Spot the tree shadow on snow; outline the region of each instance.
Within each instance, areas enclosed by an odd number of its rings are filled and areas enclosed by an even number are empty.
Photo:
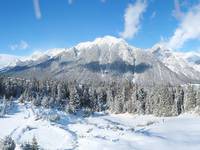
[[[12,104],[6,114],[9,115],[15,115],[15,114],[20,112],[20,109],[17,103],[16,102],[12,102]]]
[[[163,140],[167,140],[167,138],[159,135],[155,133],[149,131],[149,129],[141,128],[143,129],[136,130],[135,133],[137,134],[141,134],[145,136],[158,138]]]

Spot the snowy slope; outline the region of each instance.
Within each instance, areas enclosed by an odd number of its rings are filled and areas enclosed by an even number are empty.
[[[4,54],[0,54],[0,69],[6,68],[7,70],[6,66],[7,67],[22,66],[27,65],[38,64],[52,58],[53,57],[54,57],[66,50],[66,49],[62,48],[64,49],[58,48],[53,48],[55,49],[51,49],[43,52],[39,51],[34,52],[34,53],[29,56],[17,56]]]
[[[119,81],[128,79],[133,80],[140,84],[151,84],[151,85],[155,83],[160,84],[181,84],[185,83],[190,82],[190,79],[185,76],[179,76],[168,68],[160,61],[156,58],[150,53],[138,48],[133,47],[129,45],[122,39],[117,38],[109,36],[104,37],[95,39],[94,41],[81,43],[76,46],[69,49],[64,50],[53,57],[48,57],[48,55],[44,55],[47,57],[41,57],[41,61],[38,59],[29,63],[22,63],[21,67],[12,68],[9,72],[13,75],[32,77],[46,78],[46,77],[59,79],[64,78],[80,81],[80,82],[91,81],[95,82],[98,81],[111,81],[112,79],[116,79]]]
[[[199,81],[200,79],[200,65],[196,63],[200,60],[200,53],[194,52],[179,52],[168,49],[166,47],[162,47],[164,46],[157,44],[159,45],[156,45],[151,49],[150,50],[151,53],[162,62],[170,69],[174,72],[181,76],[185,76],[191,79]]]
[[[200,82],[200,54],[192,52],[184,53],[172,51],[160,45],[156,45],[148,51],[131,46],[124,40],[110,36],[106,36],[101,38],[97,38],[93,41],[85,42],[79,44],[69,49],[52,49],[45,52],[34,52],[31,56],[21,59],[17,63],[13,63],[12,68],[7,71],[13,75],[22,76],[26,75],[27,78],[31,77],[50,78],[54,78],[59,79],[64,77],[69,79],[81,81],[86,81],[90,80],[94,81],[102,81],[114,79],[120,80],[124,80],[128,79],[140,84],[155,84],[153,83],[161,84],[165,83],[176,84],[195,83]]]
[[[16,56],[4,54],[0,54],[0,69],[1,69],[8,66],[15,66],[18,61],[20,60],[20,58]]]
[[[55,49],[50,49],[46,51],[37,51],[35,52],[31,55],[27,57],[26,57],[25,61],[31,60],[29,61],[33,60],[31,61],[36,61],[46,56],[50,57],[51,58],[56,56],[66,50],[63,48],[53,48]]]
[[[22,58],[20,62],[17,63],[17,66],[22,66],[26,65],[29,66],[37,64],[39,64],[52,58],[56,56],[65,51],[64,47],[63,49],[61,48],[53,48],[55,49],[51,49],[46,51],[36,51],[32,54],[30,56],[24,57]]]
[[[15,102],[14,106],[4,118],[0,118],[0,138],[10,135],[15,141],[19,150],[19,145],[25,142],[31,142],[32,138],[35,136],[40,146],[45,149],[52,150],[58,149],[61,150],[67,149],[88,150],[103,150],[101,149],[110,150],[131,150],[135,149],[142,150],[147,150],[151,149],[158,150],[167,150],[171,149],[182,150],[195,150],[200,149],[200,144],[199,140],[200,134],[200,130],[199,126],[200,122],[200,118],[193,115],[182,115],[178,117],[160,118],[149,116],[136,116],[128,114],[116,115],[107,115],[103,113],[97,113],[90,117],[74,116],[58,111],[39,108],[32,108],[28,103],[24,105]],[[61,118],[55,122],[48,121],[48,117],[57,114]]]
[[[199,51],[197,52],[192,52],[182,53],[182,57],[190,63],[193,67],[193,68],[199,72],[200,72],[200,52]]]
[[[105,64],[110,63],[119,59],[120,59],[131,64],[134,62],[133,49],[137,49],[128,45],[128,44],[125,40],[118,38],[117,38],[110,36],[106,36],[102,38],[98,38],[91,42],[84,42],[79,44],[74,48],[77,50],[78,56],[80,59],[84,59],[87,58],[86,62],[87,60],[88,62],[95,61],[99,61],[101,65],[102,64]]]

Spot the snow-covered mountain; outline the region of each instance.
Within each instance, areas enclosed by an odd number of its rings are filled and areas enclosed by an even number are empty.
[[[36,51],[31,55],[25,58],[25,61],[38,61],[38,60],[43,58],[46,57],[52,58],[52,57],[56,56],[62,52],[66,50],[63,48],[53,48],[55,49],[51,49],[46,51]]]
[[[175,72],[180,76],[185,76],[190,79],[199,81],[198,80],[200,79],[200,64],[197,62],[200,62],[200,53],[194,52],[179,52],[168,49],[167,48],[162,46],[163,45],[155,45],[151,50],[150,48],[150,52],[163,63],[170,69],[174,72]]]
[[[15,66],[20,59],[19,57],[11,55],[4,54],[0,54],[0,69],[1,69],[8,66]]]
[[[16,66],[32,65],[34,62],[34,64],[38,64],[51,58],[54,57],[65,50],[66,49],[56,48],[55,49],[51,49],[47,51],[41,52],[42,51],[37,51],[32,54],[31,55],[26,57],[25,56],[21,57],[23,56],[17,56],[4,54],[0,54],[0,68],[1,70],[8,67],[8,68]]]
[[[36,59],[25,60],[25,61],[17,65],[5,73],[11,74],[17,76],[29,77],[44,78],[54,78],[61,79],[65,78],[79,81],[84,82],[92,81],[93,82],[117,80],[118,81],[127,80],[132,80],[137,83],[142,84],[165,84],[169,83],[174,84],[180,84],[184,83],[191,82],[190,78],[184,75],[180,75],[168,68],[168,66],[158,59],[150,52],[131,46],[122,39],[117,38],[109,36],[106,36],[102,38],[98,38],[91,42],[87,42],[81,43],[71,48],[67,49],[55,50],[52,56],[48,53],[44,53],[40,54],[38,58],[36,54],[35,56]]]
[[[23,57],[25,58],[21,59],[20,63],[19,61],[16,66],[22,66],[27,65],[25,66],[30,66],[34,65],[39,64],[48,60],[56,56],[66,50],[63,48],[54,48],[56,49],[52,49],[45,51],[37,51],[35,52],[31,55],[27,57]]]

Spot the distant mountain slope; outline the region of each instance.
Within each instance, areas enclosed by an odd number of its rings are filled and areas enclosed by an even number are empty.
[[[131,46],[127,44],[124,40],[109,36],[107,36],[102,38],[98,38],[94,41],[90,42],[81,43],[76,46],[69,49],[64,50],[58,53],[52,57],[44,57],[41,62],[37,60],[27,63],[22,63],[8,70],[6,73],[15,76],[21,76],[29,78],[33,77],[40,78],[53,78],[60,79],[67,78],[71,80],[77,80],[81,82],[90,82],[109,81],[116,80],[114,81],[132,80],[137,83],[142,84],[146,84],[150,85],[155,84],[182,84],[193,81],[185,75],[180,75],[170,70],[163,62],[158,59],[151,53]]]
[[[199,60],[200,62],[200,54],[192,52],[184,52],[186,53],[180,52],[175,52],[164,47],[160,45],[155,45],[151,50],[150,48],[150,52],[163,63],[170,69],[174,72],[175,72],[180,76],[185,76],[190,79],[193,80],[199,81],[200,79],[200,66],[198,63]]]
[[[4,54],[0,54],[0,69],[1,69],[8,66],[15,66],[18,61],[20,60],[20,58],[16,56]]]
[[[12,55],[4,54],[0,54],[0,69],[2,69],[6,67],[11,67],[23,65],[26,65],[34,63],[41,63],[41,62],[53,57],[64,51],[66,49],[62,49],[54,48],[56,49],[51,49],[47,51],[43,52],[35,52],[31,55],[27,57],[16,56]]]

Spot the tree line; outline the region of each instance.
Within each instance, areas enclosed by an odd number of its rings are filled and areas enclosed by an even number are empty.
[[[112,113],[123,113],[127,112],[135,114],[152,114],[158,116],[175,116],[187,111],[198,110],[200,103],[200,89],[198,85],[191,85],[191,84],[179,86],[165,85],[143,86],[135,84],[130,81],[121,82],[121,83],[113,81],[108,83],[104,82],[101,82],[96,85],[95,84],[87,83],[81,84],[75,81],[45,80],[40,80],[32,79],[30,80],[18,78],[0,77],[0,97],[6,101],[10,101],[14,99],[14,98],[18,98],[21,103],[27,102],[31,102],[34,106],[41,106],[47,108],[54,108],[72,113],[75,113],[80,110],[86,110],[91,112],[100,111],[109,111]]]

